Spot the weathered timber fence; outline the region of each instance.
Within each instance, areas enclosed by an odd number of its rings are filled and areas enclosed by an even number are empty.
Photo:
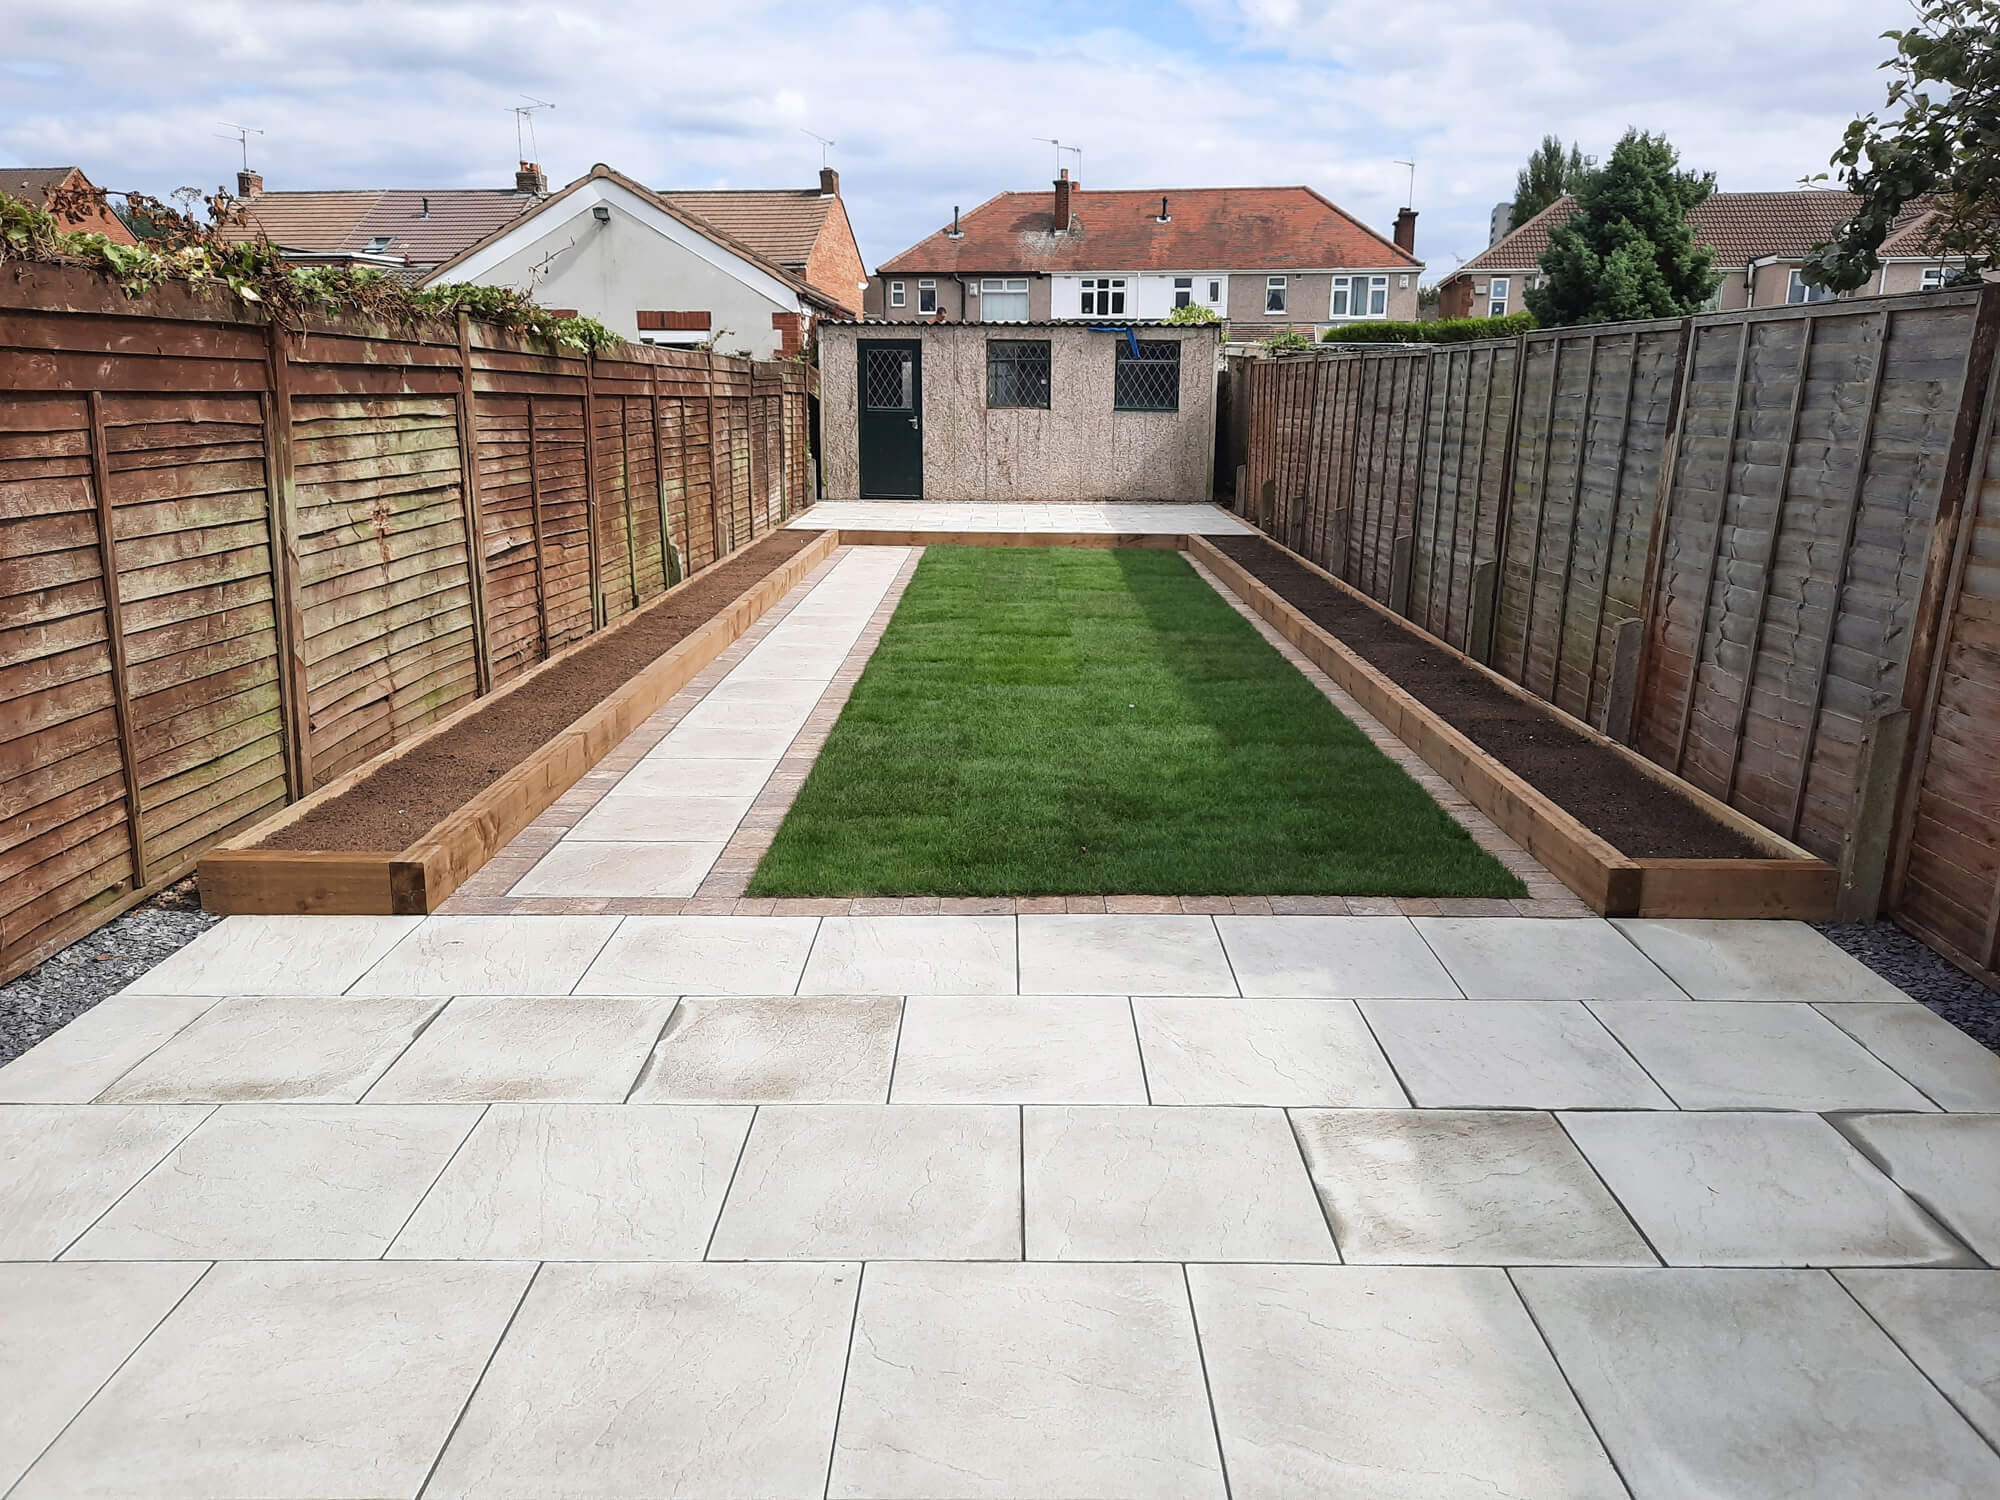
[[[1506,342],[1236,361],[1231,380],[1244,432],[1238,507],[1271,536],[1490,667],[1842,868],[1845,915],[1890,914],[1972,970],[2000,972],[2000,379],[1994,378],[2000,287],[1539,332]]]
[[[290,328],[178,285],[131,300],[93,272],[11,265],[0,270],[0,979],[188,870],[202,850],[374,756],[782,523],[809,500],[808,368],[645,347],[590,359],[467,322],[438,340],[348,320]]]

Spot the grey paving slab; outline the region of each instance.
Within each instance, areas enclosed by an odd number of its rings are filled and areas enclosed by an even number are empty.
[[[1668,1265],[1757,1267],[1969,1264],[1968,1253],[1831,1126],[1816,1115],[1792,1113],[1577,1113],[1560,1116],[1566,1129]]]
[[[1239,992],[1212,919],[1203,915],[1024,915],[1017,918],[1021,994],[1200,995],[1234,996]]]
[[[2000,1265],[2000,1115],[1959,1114],[1923,1116],[1863,1114],[1843,1116],[1837,1124],[1901,1187],[1990,1263]]]
[[[544,916],[527,919],[505,916],[432,916],[427,918],[352,988],[356,995],[563,994],[572,989],[618,928],[620,918],[601,916]]]
[[[216,1265],[106,1385],[11,1493],[23,1500],[361,1500],[416,1495],[519,1300],[533,1268],[520,1265],[400,1265],[375,1262],[253,1262]]]
[[[1339,1258],[1283,1112],[1263,1109],[1030,1106],[1024,1110],[1023,1165],[1028,1260],[1124,1261],[1332,1261]]]
[[[1991,1443],[2000,1444],[2000,1271],[1853,1269],[1835,1273],[1851,1294],[1952,1403]]]
[[[0,1493],[10,1487],[206,1270],[203,1265],[115,1264],[14,1264],[0,1264]]]
[[[645,757],[618,782],[618,796],[730,798],[755,798],[778,766],[777,758],[735,759],[691,758],[663,754],[657,749]]]
[[[796,989],[821,919],[814,917],[658,917],[627,917],[575,987],[579,994],[724,995],[765,996],[791,993]]]
[[[480,1117],[476,1106],[250,1106],[221,1106],[85,1233],[68,1254],[77,1260],[326,1260],[379,1258]]]
[[[111,1102],[254,1102],[343,1103],[356,1101],[408,1046],[444,1003],[443,998],[400,996],[241,996],[219,1002],[102,1092],[99,1098]]]
[[[1182,1271],[1167,1265],[871,1264],[865,1270],[827,1494],[840,1500],[995,1500],[1033,1496],[1088,1496],[1103,1500],[1222,1500],[1225,1490]]]
[[[1926,1006],[1902,1002],[1846,1002],[1823,1005],[1821,1012],[1944,1109],[1958,1111],[2000,1111],[2000,1058]],[[0,1071],[0,1089],[4,1089],[5,1073]]]
[[[1020,1142],[1018,1110],[1003,1106],[923,1105],[776,1105],[759,1108],[709,1253],[712,1259],[1014,1259],[1021,1254]]]
[[[796,731],[780,727],[750,728],[726,728],[702,725],[690,726],[683,723],[672,731],[661,743],[667,754],[680,758],[749,759],[779,759],[796,736]]]
[[[891,1097],[896,1103],[1147,1103],[1147,1089],[1128,1000],[1102,996],[911,996],[906,1000]]]
[[[727,841],[720,839],[704,842],[593,842],[571,837],[553,846],[507,893],[515,897],[623,898],[692,898],[724,850]]]
[[[686,795],[636,794],[625,792],[622,781],[618,790],[604,796],[565,836],[565,842],[588,841],[630,842],[656,841],[686,844],[727,843],[751,805],[754,794],[722,795]]]
[[[82,1103],[88,1101],[170,1039],[216,1002],[213,997],[144,995],[121,993],[97,1003],[20,1057],[0,1069],[0,1102]]]
[[[210,1111],[200,1107],[19,1105],[0,1109],[0,1260],[53,1260],[190,1133]]]
[[[1415,1103],[1423,1107],[1467,1109],[1672,1108],[1672,1101],[1582,1003],[1573,1001],[1368,1001],[1362,1011]]]
[[[1307,916],[1251,917],[1219,916],[1215,921],[1237,982],[1244,996],[1347,998],[1456,998],[1461,991],[1408,918],[1399,916]]]
[[[1681,1107],[1688,1109],[1772,1109],[1816,1111],[1871,1108],[1924,1111],[1936,1108],[1927,1098],[1812,1006],[1797,1003],[1596,1001],[1590,1008]]]
[[[1017,988],[1014,919],[1006,916],[831,916],[823,919],[798,987],[803,994],[1013,994]]]
[[[1414,924],[1468,999],[1582,1000],[1599,998],[1684,999],[1683,993],[1661,970],[1608,923],[1598,918],[1570,919],[1416,917]]]
[[[1352,1107],[1405,1105],[1408,1099],[1353,1001],[1142,997],[1133,1002],[1152,1102],[1161,1105],[1250,1105]]]
[[[1493,1269],[1197,1265],[1188,1274],[1232,1495],[1238,1500],[1293,1500],[1307,1495],[1345,1500],[1486,1500],[1503,1495],[1535,1500],[1624,1500],[1626,1492],[1503,1272]]]
[[[343,992],[424,921],[422,917],[245,915],[228,917],[147,972],[133,989],[152,995],[329,995]]]
[[[1298,1110],[1291,1116],[1343,1258],[1350,1263],[1496,1265],[1525,1264],[1657,1265],[1645,1242],[1551,1115],[1537,1112]]]
[[[699,1260],[706,1248],[750,1123],[750,1109],[716,1106],[493,1104],[409,1219],[389,1253],[399,1259],[577,1260]]]
[[[1794,1270],[1602,1270],[1531,1268],[1512,1273],[1525,1300],[1636,1500],[1682,1500],[1711,1496],[1742,1500],[1884,1500],[1891,1496],[1968,1500],[2000,1493],[2000,1459],[1825,1273]]]
[[[1904,992],[1801,922],[1769,920],[1663,919],[1619,918],[1614,925],[1679,983],[1692,998],[1714,1000],[1880,1001],[1910,1002]]]
[[[903,1002],[894,996],[783,996],[771,997],[691,997],[679,1003],[631,1096],[635,1102],[884,1103],[888,1098]]]
[[[451,1000],[365,1096],[369,1102],[620,1102],[626,1098],[676,1005],[671,997],[625,996],[464,996]]]
[[[504,1496],[613,1500],[643,1496],[817,1500],[823,1493],[860,1268],[848,1265],[556,1265],[544,1266],[424,1492],[428,1500],[484,1500]]]

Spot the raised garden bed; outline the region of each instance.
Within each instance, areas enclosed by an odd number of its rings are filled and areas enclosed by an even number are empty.
[[[201,858],[198,876],[204,907],[219,913],[428,913],[699,672],[841,543],[838,533],[781,530],[674,587],[646,606],[433,726],[382,759],[351,772]]]
[[[1824,918],[1834,910],[1836,869],[1394,615],[1354,589],[1263,537],[1188,537],[1187,549],[1596,911],[1608,915]]]

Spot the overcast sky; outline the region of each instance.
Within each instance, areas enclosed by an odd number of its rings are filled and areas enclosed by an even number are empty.
[[[257,0],[6,0],[0,64],[0,164],[80,164],[100,186],[156,191],[230,181],[239,159],[219,120],[261,127],[251,157],[271,188],[508,185],[515,160],[514,106],[527,94],[555,103],[534,118],[540,159],[557,184],[601,161],[658,187],[802,187],[814,183],[821,149],[804,131],[829,137],[864,257],[872,267],[999,190],[1043,187],[1054,173],[1049,136],[1082,145],[1085,186],[1145,188],[1306,182],[1384,231],[1407,191],[1402,158],[1417,161],[1418,250],[1434,278],[1485,246],[1488,214],[1541,134],[1552,130],[1602,155],[1629,124],[1667,133],[1689,165],[1716,171],[1725,190],[1785,189],[1824,167],[1847,120],[1881,104],[1885,28],[1907,23],[1904,0],[1659,0],[1641,5],[1601,0],[1193,0],[1105,5],[947,0],[928,5],[732,0],[638,4],[445,0]]]

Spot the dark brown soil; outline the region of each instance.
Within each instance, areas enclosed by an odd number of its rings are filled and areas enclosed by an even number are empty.
[[[1623,758],[1571,729],[1547,710],[1518,698],[1424,639],[1346,594],[1263,539],[1252,535],[1208,538],[1227,555],[1492,756],[1630,858],[1769,858],[1769,852],[1624,762]]]
[[[514,691],[493,698],[416,753],[385,764],[343,793],[258,843],[258,848],[342,851],[396,851],[409,847],[438,823],[553,738],[819,536],[818,532],[781,530],[696,577],[678,593],[603,638],[581,646],[554,668]]]

